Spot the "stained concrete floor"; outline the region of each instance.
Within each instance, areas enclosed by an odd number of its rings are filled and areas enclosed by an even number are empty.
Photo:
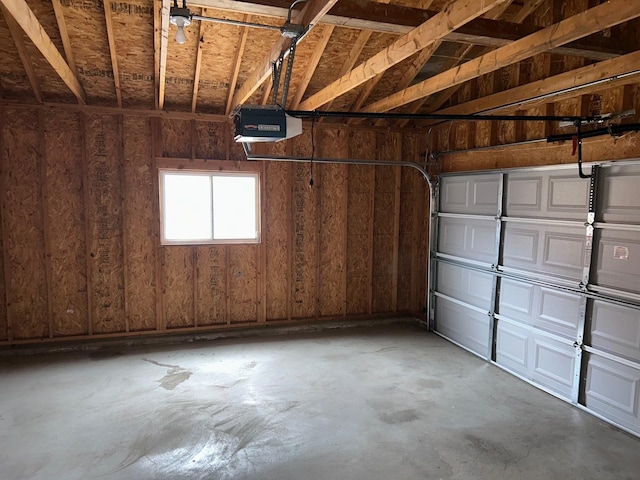
[[[411,323],[377,327],[365,327],[272,337],[221,340],[184,345],[99,352],[0,358],[0,478],[5,479],[155,479],[257,479],[261,480],[374,479],[640,479],[640,440],[607,425],[592,416],[546,394]]]

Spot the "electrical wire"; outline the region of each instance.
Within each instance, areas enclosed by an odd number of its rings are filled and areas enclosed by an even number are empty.
[[[303,2],[304,2],[308,0],[295,0],[289,7],[288,12],[287,23],[290,23],[291,21],[291,16],[293,7],[297,4]]]

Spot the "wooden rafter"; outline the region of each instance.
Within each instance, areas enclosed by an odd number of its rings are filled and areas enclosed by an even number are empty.
[[[297,109],[315,72],[317,67],[330,39],[335,27],[331,25],[322,27],[323,31],[316,47],[310,59],[300,84],[292,101],[290,107],[293,109]]]
[[[397,85],[397,89],[403,89],[409,86],[416,76],[437,50],[441,44],[441,41],[437,41],[414,56],[405,68],[404,73]],[[360,96],[352,109],[354,112],[360,109],[373,91],[372,89],[366,93],[366,97],[361,99]],[[385,122],[382,121],[377,121],[377,126]],[[378,76],[382,79],[382,74]]]
[[[430,107],[433,110],[441,108],[459,89],[462,85],[458,85],[439,92],[432,98],[429,97]],[[443,70],[447,70],[460,64],[466,55],[470,52],[471,48],[468,48],[458,55],[455,55],[459,57],[455,63],[446,65]],[[488,14],[488,18],[497,19],[504,12],[493,11]],[[415,113],[422,107],[427,100],[427,97],[416,106]],[[485,55],[494,49],[487,48],[478,55]],[[531,7],[526,5],[519,10],[518,14],[521,14],[525,10]],[[522,20],[518,20],[514,23],[521,23],[524,19]],[[527,13],[524,17],[525,19],[528,15]]]
[[[266,84],[265,83],[264,89],[260,103],[262,105],[267,105],[269,102],[273,86],[271,82],[270,82]]]
[[[401,35],[405,34],[440,12],[420,8],[408,7],[365,0],[341,0],[317,23]],[[444,41],[495,47],[501,47],[542,29],[533,25],[517,25],[513,23],[482,18],[477,18],[445,36]],[[291,0],[254,0],[250,1],[236,0],[195,0],[189,5],[210,7],[233,12],[261,15],[282,19],[286,18],[287,10]],[[628,52],[612,39],[586,39],[551,50],[552,53],[577,56],[599,61],[614,57]],[[530,8],[528,2],[522,8]]]
[[[226,108],[226,115],[230,114],[233,107],[232,103],[235,92],[238,77],[248,35],[248,27],[244,26],[241,31],[240,42],[237,49],[235,57],[236,59],[230,83]],[[247,21],[251,18],[245,15],[242,21]]]
[[[415,29],[399,38],[390,45],[345,75],[312,96],[300,105],[302,109],[313,110],[342,95],[355,88],[421,50],[444,38],[448,34],[473,19],[482,15],[495,6],[504,2],[506,0],[489,0],[482,2],[451,2],[448,7],[431,18]]]
[[[103,0],[103,4],[106,24],[108,42],[115,87],[117,103],[119,107],[122,107],[122,97],[119,73],[117,57],[111,12],[111,8],[112,0]]]
[[[235,94],[232,103],[234,106],[244,103],[264,82],[271,74],[271,64],[280,56],[281,52],[285,51],[290,47],[292,40],[284,37],[280,37],[266,57],[250,75],[243,85]],[[309,0],[298,15],[294,19],[295,23],[307,26],[316,24],[331,8],[338,0]]]
[[[5,17],[12,17],[42,54],[56,72],[67,86],[77,98],[79,103],[86,104],[86,95],[83,88],[78,79],[58,50],[28,5],[25,0],[0,0],[0,4],[4,6],[4,13]]]
[[[362,30],[359,34],[351,49],[349,54],[342,66],[338,75],[338,78],[349,72],[355,65],[364,47],[370,38],[372,33],[370,30]],[[324,106],[324,110],[330,110],[333,103],[333,99]]]
[[[521,23],[533,13],[545,0],[526,0],[520,9],[517,14],[516,13],[512,19],[512,23]]]
[[[196,62],[195,67],[193,89],[192,94],[191,109],[192,113],[196,111],[200,79],[202,60],[202,55],[205,42],[206,22],[200,21],[198,36],[198,44],[196,56]],[[202,9],[201,15],[206,16],[207,14],[206,9]]]
[[[465,63],[457,68],[446,71],[431,78],[393,94],[366,107],[363,111],[372,112],[384,112],[407,104],[452,86],[457,85],[546,51],[556,46],[564,44],[640,16],[640,11],[635,3],[624,0],[610,0],[610,1],[573,16],[522,39]]]
[[[469,114],[494,111],[513,111],[517,109],[530,108],[549,101],[558,101],[622,85],[637,83],[640,76],[640,50],[623,56],[583,67],[506,90],[437,111],[438,114]]]
[[[373,91],[381,80],[384,74],[380,74],[373,77],[366,81],[363,86],[355,101],[351,107],[351,111],[356,112],[360,110]],[[357,123],[356,119],[350,119],[348,123]]]
[[[446,89],[433,96],[426,97],[414,103],[409,110],[409,113],[416,114],[428,100],[431,104],[431,109],[439,109],[462,85],[458,85]],[[459,65],[472,50],[473,45],[461,45],[454,54],[452,59],[445,63],[441,71],[446,71]],[[486,14],[485,18],[493,19],[497,19],[503,14],[506,9],[496,7]],[[406,119],[398,122],[398,127],[405,127],[410,120]],[[490,52],[493,49],[489,48],[479,54],[482,55]],[[525,5],[519,12],[527,8]],[[509,2],[508,6],[513,2]]]
[[[495,7],[485,14],[485,18],[494,19],[499,19],[510,6],[513,1],[514,0],[510,0],[508,1]]]
[[[43,97],[38,78],[36,74],[30,57],[25,47],[22,31],[11,15],[5,10],[4,6],[0,5],[0,9],[2,12],[17,50],[36,100],[41,103],[43,102]]]
[[[67,27],[63,11],[60,0],[52,0],[52,3],[59,31],[62,41],[66,59],[72,71],[77,73],[77,70],[73,53],[71,46]]]
[[[420,71],[440,46],[441,42],[435,42],[432,46],[425,49],[415,56],[406,68],[402,77],[397,85],[397,89],[403,89],[408,87],[413,81]],[[374,124],[377,126],[381,126],[385,124],[385,120],[380,119]]]
[[[443,71],[451,69],[460,64],[466,57],[474,47],[473,45],[461,45],[456,50],[449,61],[444,64]],[[439,108],[449,97],[455,93],[460,86],[454,86],[442,91],[435,95],[438,99],[433,102],[439,102],[439,106],[434,108]],[[426,97],[414,103],[409,109],[408,113],[414,114],[418,112],[428,100],[430,101],[434,96]],[[403,119],[398,122],[398,127],[405,127],[409,121],[408,119]]]
[[[164,109],[166,77],[168,41],[169,27],[169,17],[171,2],[171,0],[162,0],[160,36],[159,41],[159,51],[158,80],[158,109]]]

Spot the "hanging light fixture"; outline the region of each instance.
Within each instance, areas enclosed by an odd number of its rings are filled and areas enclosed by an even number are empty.
[[[178,44],[184,44],[187,39],[183,28],[190,25],[193,20],[204,21],[239,26],[279,31],[283,37],[294,39],[298,43],[309,29],[303,25],[297,24],[291,22],[292,9],[297,4],[308,0],[295,0],[290,6],[288,10],[288,15],[285,24],[281,26],[268,25],[236,20],[210,17],[199,15],[193,15],[187,6],[186,0],[182,0],[182,8],[178,4],[178,0],[174,0],[173,4],[170,8],[169,17],[171,23],[177,27],[177,31],[175,39]]]
[[[174,0],[174,5],[170,9],[170,23],[176,26],[177,28],[175,39],[177,43],[183,45],[186,41],[186,36],[183,28],[191,24],[191,15],[189,10],[186,5],[186,0],[183,0],[182,7],[178,7],[178,0]]]

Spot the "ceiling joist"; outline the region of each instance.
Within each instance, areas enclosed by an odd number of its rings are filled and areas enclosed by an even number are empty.
[[[12,17],[64,82],[76,97],[79,103],[86,104],[86,94],[74,71],[73,71],[57,49],[55,45],[28,5],[25,0],[0,0],[5,17]]]
[[[484,2],[454,2],[415,29],[399,38],[390,45],[345,75],[335,81],[303,102],[300,107],[306,110],[314,110],[355,88],[421,50],[444,38],[448,34],[475,18],[479,17],[495,6],[505,2],[507,0],[488,0]]]
[[[289,48],[292,42],[291,38],[280,37],[266,57],[250,75],[243,85],[236,93],[232,102],[234,106],[244,103],[264,82],[271,74],[272,63],[277,60],[281,53]],[[306,26],[315,25],[331,8],[338,0],[309,0],[300,12],[294,19],[295,23]]]
[[[640,11],[635,3],[624,0],[610,0],[610,1],[573,16],[522,39],[465,63],[391,95],[372,104],[363,109],[364,112],[385,112],[423,98],[452,86],[457,85],[546,51],[552,48],[575,40],[640,16]]]
[[[196,55],[196,61],[194,75],[193,89],[192,94],[191,109],[192,113],[196,111],[199,88],[202,60],[202,55],[205,42],[206,22],[200,21],[198,36],[198,45]],[[207,13],[205,9],[202,10],[202,15],[206,17]]]
[[[160,16],[159,49],[157,79],[158,77],[158,109],[164,109],[166,77],[169,25],[169,17],[171,2],[171,0],[162,0]]]

